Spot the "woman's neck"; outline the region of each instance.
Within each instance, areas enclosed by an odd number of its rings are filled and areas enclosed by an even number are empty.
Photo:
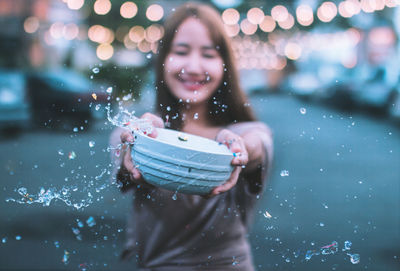
[[[183,131],[193,134],[198,135],[212,139],[214,139],[216,135],[220,128],[212,125],[212,123],[210,122],[206,104],[187,104],[183,112],[185,116],[183,127]]]

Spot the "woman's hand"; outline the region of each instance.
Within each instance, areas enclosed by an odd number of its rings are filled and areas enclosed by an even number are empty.
[[[219,186],[214,188],[209,196],[214,196],[227,191],[236,185],[238,178],[243,166],[246,166],[248,162],[248,153],[245,146],[243,139],[241,137],[227,129],[223,129],[218,133],[215,140],[226,145],[233,154],[234,152],[234,157],[231,162],[232,166],[236,166],[232,172],[228,180],[223,184]]]
[[[134,134],[130,131],[125,131],[121,133],[120,138],[123,145],[123,150],[122,155],[123,155],[121,163],[121,168],[128,173],[129,177],[129,181],[140,185],[147,184],[142,177],[141,173],[137,168],[132,159],[131,152],[131,145],[134,141]],[[165,126],[161,118],[153,114],[149,113],[146,113],[141,116],[141,119],[146,119],[150,121],[153,127],[162,128]],[[149,136],[154,138],[157,137],[157,132],[154,128],[152,132]]]

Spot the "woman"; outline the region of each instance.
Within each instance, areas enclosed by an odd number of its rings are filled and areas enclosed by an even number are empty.
[[[152,186],[146,183],[132,161],[129,147],[124,151],[119,159],[114,160],[117,170],[117,181],[122,184],[122,191],[132,189],[134,194],[134,209],[127,232],[128,242],[124,256],[136,256],[138,265],[141,270],[254,270],[249,243],[246,237],[252,211],[257,197],[263,190],[264,177],[272,157],[272,139],[270,131],[264,124],[257,122],[239,85],[230,41],[224,31],[224,27],[219,14],[212,8],[204,4],[186,3],[172,13],[165,23],[165,35],[160,42],[156,72],[157,114],[147,113],[141,117],[150,120],[155,127],[166,127],[209,138],[227,144],[232,152],[241,153],[231,161],[235,168],[226,183],[213,189],[208,197],[176,193]],[[115,146],[122,142],[133,142],[133,135],[128,131],[116,128],[111,137],[111,143]],[[156,130],[149,136],[156,137]]]

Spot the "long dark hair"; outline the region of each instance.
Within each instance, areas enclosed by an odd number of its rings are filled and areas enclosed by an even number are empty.
[[[230,38],[226,34],[220,14],[213,8],[205,4],[195,3],[192,2],[184,4],[175,10],[166,20],[164,26],[165,28],[164,35],[159,44],[158,58],[156,64],[156,88],[157,92],[156,107],[158,112],[164,121],[168,118],[171,128],[176,129],[182,129],[183,123],[182,116],[183,102],[178,100],[170,91],[164,79],[164,66],[165,60],[170,51],[172,42],[177,29],[188,18],[193,17],[200,20],[208,29],[212,40],[223,60],[224,66],[224,73],[222,83],[213,94],[208,101],[209,122],[215,126],[222,126],[236,122],[251,121],[256,119],[251,109],[247,104],[247,98],[240,86]]]

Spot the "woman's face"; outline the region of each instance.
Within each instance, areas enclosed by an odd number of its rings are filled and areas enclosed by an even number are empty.
[[[200,20],[193,18],[188,18],[180,25],[176,34],[172,42],[170,51],[165,60],[164,73],[165,82],[172,93],[177,99],[181,99],[185,102],[200,104],[206,102],[212,95],[221,83],[223,76],[223,60],[210,37],[209,31],[206,27]]]

